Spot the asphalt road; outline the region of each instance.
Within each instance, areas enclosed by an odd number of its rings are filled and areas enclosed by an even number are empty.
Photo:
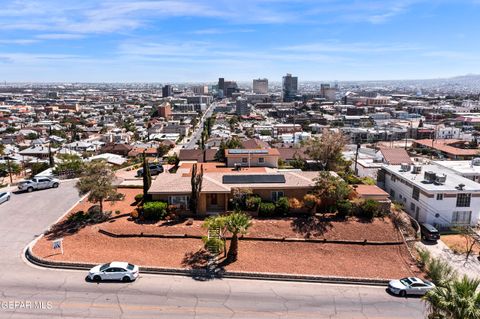
[[[24,194],[14,194],[10,202],[0,205],[0,246],[1,250],[0,265],[0,318],[187,318],[423,318],[423,304],[418,298],[400,298],[388,295],[383,287],[378,287],[258,281],[226,279],[201,282],[185,277],[143,275],[134,283],[92,283],[85,281],[86,272],[77,271],[51,270],[32,266],[22,260],[21,253],[24,247],[59,217],[79,199],[72,182],[62,184],[59,188]]]
[[[196,131],[191,135],[190,140],[190,141],[185,144],[184,148],[187,149],[191,149],[195,148],[197,141],[200,140],[201,134],[203,130],[203,124],[207,118],[211,116],[212,115],[215,108],[216,103],[214,101],[207,109],[202,116],[202,117],[199,123],[198,122],[198,127]]]

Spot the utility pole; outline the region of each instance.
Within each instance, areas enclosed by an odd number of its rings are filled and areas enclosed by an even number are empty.
[[[356,153],[355,158],[355,163],[354,172],[356,176],[358,173],[357,168],[358,160],[358,156],[360,145],[361,147],[360,143],[357,143]]]
[[[11,184],[13,183],[12,172],[11,166],[10,159],[11,158],[7,157],[7,168],[9,173],[10,183]]]

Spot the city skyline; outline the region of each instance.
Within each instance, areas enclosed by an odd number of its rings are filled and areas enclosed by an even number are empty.
[[[474,21],[480,9],[480,2],[471,0],[430,2],[418,0],[388,1],[288,1],[279,0],[259,1],[247,0],[239,7],[224,1],[212,3],[205,1],[144,1],[132,3],[120,0],[116,1],[85,1],[81,3],[52,1],[24,1],[2,2],[0,53],[0,81],[15,82],[214,82],[221,74],[238,81],[250,81],[256,78],[267,78],[273,82],[278,81],[287,73],[293,73],[302,81],[338,80],[343,81],[421,79],[441,78],[480,72],[479,44],[472,42],[480,28]]]

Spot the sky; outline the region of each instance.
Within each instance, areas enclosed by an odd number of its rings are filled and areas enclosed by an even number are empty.
[[[284,74],[291,73],[303,81],[425,79],[480,73],[480,0],[341,0],[168,0],[160,1],[138,0],[79,0],[0,1],[0,82],[214,82],[221,76],[229,80],[248,81],[254,78],[265,77],[278,82]]]

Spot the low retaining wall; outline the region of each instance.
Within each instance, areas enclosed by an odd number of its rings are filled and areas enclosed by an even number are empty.
[[[306,275],[275,273],[246,272],[230,271],[225,271],[212,273],[205,269],[186,269],[176,268],[146,267],[140,266],[141,273],[149,274],[168,275],[176,275],[189,276],[195,278],[199,277],[212,279],[217,278],[232,278],[258,280],[286,281],[303,282],[328,283],[367,285],[376,286],[385,286],[390,279],[363,278],[355,277],[338,277],[328,276]],[[35,265],[47,268],[65,269],[82,270],[86,271],[97,265],[89,263],[53,261],[41,258],[33,254],[29,246],[25,251],[25,258],[30,262]]]
[[[282,242],[293,242],[316,243],[342,244],[359,245],[401,245],[405,243],[402,241],[378,241],[356,240],[339,240],[319,239],[299,238],[277,237],[252,237],[240,236],[239,240],[259,241]],[[177,239],[181,238],[183,239],[187,238],[192,239],[202,239],[202,236],[195,235],[181,234],[153,234],[135,233],[131,234],[125,233],[115,233],[102,229],[98,229],[99,233],[103,234],[110,237],[117,238],[164,238]],[[226,239],[231,239],[231,237],[227,237]]]

